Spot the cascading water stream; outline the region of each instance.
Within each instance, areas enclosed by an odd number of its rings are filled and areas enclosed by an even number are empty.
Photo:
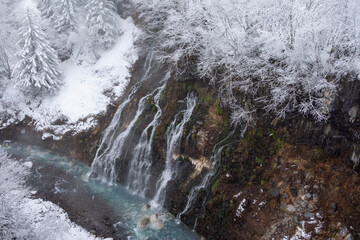
[[[186,205],[183,211],[177,215],[177,219],[180,220],[183,215],[186,214],[193,209],[195,201],[200,191],[210,189],[210,185],[211,181],[216,174],[217,174],[219,167],[221,163],[221,157],[223,149],[228,145],[224,145],[224,142],[228,140],[234,133],[234,131],[232,131],[227,137],[220,142],[214,146],[212,154],[210,158],[212,165],[210,169],[202,180],[200,184],[192,189],[189,194],[188,196]],[[198,220],[198,218],[201,217],[200,215],[196,217],[194,224],[194,228],[195,230]],[[206,201],[206,197],[205,197],[202,202],[201,206],[205,206]]]
[[[175,116],[175,118],[167,130],[166,134],[167,144],[166,159],[165,168],[156,186],[156,193],[152,201],[150,205],[163,207],[166,196],[166,187],[169,181],[173,179],[176,169],[173,168],[173,160],[175,160],[173,156],[175,150],[179,147],[180,141],[182,137],[184,126],[190,119],[197,102],[196,94],[192,93],[187,95],[186,102],[186,109]],[[183,115],[181,122],[177,124],[179,115]]]
[[[188,211],[192,209],[193,205],[194,202],[199,192],[203,189],[207,189],[213,176],[216,174],[218,167],[221,161],[221,154],[224,147],[224,146],[212,151],[214,152],[210,158],[211,164],[212,162],[212,166],[211,168],[202,180],[202,182],[191,190],[188,196],[186,205],[183,211],[182,212],[178,214],[178,219],[181,219],[181,216],[187,213]]]
[[[148,125],[143,131],[140,137],[139,141],[134,150],[132,160],[131,159],[127,182],[127,186],[134,191],[139,194],[144,195],[147,189],[150,176],[150,169],[152,164],[151,153],[152,145],[154,136],[156,129],[159,124],[161,119],[162,113],[159,103],[162,93],[165,87],[165,85],[157,89],[157,93],[154,97],[154,103],[157,110],[152,121]]]
[[[143,82],[149,79],[153,73],[157,69],[154,65],[154,53],[151,52],[146,58],[143,66],[144,72],[139,81],[132,88],[129,94],[122,104],[118,108],[111,122],[104,132],[99,146],[96,153],[94,160],[92,164],[92,172],[102,175],[107,178],[113,183],[117,180],[116,167],[116,159],[122,154],[123,146],[125,141],[129,135],[132,128],[144,110],[145,106],[145,101],[152,93],[144,97],[139,101],[138,108],[136,114],[134,118],[129,124],[125,130],[119,134],[121,123],[122,114],[124,110],[133,99],[138,90]],[[166,82],[169,76],[168,72],[165,77],[161,82]]]
[[[116,136],[113,132],[112,135],[113,136],[110,140],[109,144],[103,152],[102,154],[96,154],[92,167],[95,171],[100,168],[105,177],[106,177],[112,182],[116,182],[117,178],[116,165],[116,160],[121,157],[125,149],[126,151],[126,146],[124,145],[137,121],[143,113],[146,107],[146,100],[155,94],[160,95],[164,86],[161,87],[156,89],[151,93],[143,97],[139,100],[138,107],[135,116],[127,126],[123,132]],[[116,117],[120,118],[113,118],[112,122],[110,125],[111,128],[110,131],[116,132],[115,128],[116,129],[121,126],[120,122],[121,114]],[[118,108],[122,113],[123,109],[122,105]],[[113,122],[117,125],[113,128]],[[100,147],[97,152],[101,151]]]
[[[120,120],[124,109],[129,103],[132,100],[140,85],[141,84],[136,84],[132,89],[130,93],[123,103],[119,106],[112,120],[109,125],[105,130],[99,146],[96,153],[94,160],[91,167],[93,172],[100,173],[103,171],[104,175],[112,179],[113,175],[113,170],[110,166],[115,165],[115,159],[106,158],[105,156],[110,150],[114,145],[115,139],[114,141],[116,130],[118,129]]]

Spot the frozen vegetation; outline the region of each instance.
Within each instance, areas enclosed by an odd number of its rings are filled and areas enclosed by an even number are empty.
[[[128,83],[130,75],[129,70],[137,58],[137,52],[134,46],[138,31],[131,18],[123,19],[115,12],[114,4],[110,1],[90,1],[86,4],[81,1],[68,0],[54,1],[39,1],[26,0],[22,1],[0,1],[1,18],[0,73],[0,129],[21,121],[27,116],[31,118],[37,130],[43,132],[43,137],[52,137],[57,140],[68,131],[75,133],[83,131],[96,125],[95,115],[105,113],[107,106],[119,99]],[[96,4],[103,7],[98,8]]]
[[[190,70],[196,76],[220,87],[220,96],[225,104],[233,109],[232,119],[235,124],[243,122],[249,123],[253,121],[253,112],[258,109],[262,109],[284,119],[289,114],[298,114],[312,117],[317,121],[324,121],[328,119],[332,101],[338,92],[340,81],[359,81],[360,57],[360,5],[358,0],[295,0],[283,1],[253,0],[249,1],[235,0],[216,1],[212,0],[195,1],[151,0],[135,0],[150,36],[159,39],[155,50],[159,52],[159,59],[171,63],[179,75],[179,80],[184,80],[183,71]]]
[[[25,182],[26,178],[29,173],[29,169],[32,166],[30,162],[22,163],[10,158],[0,149],[0,239],[24,239],[33,240],[49,239],[49,235],[53,239],[58,239],[69,240],[73,239],[92,240],[98,239],[81,227],[71,222],[66,213],[56,205],[50,202],[39,199],[32,198],[32,191],[26,187]]]

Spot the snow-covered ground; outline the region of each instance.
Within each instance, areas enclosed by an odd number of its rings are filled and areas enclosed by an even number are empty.
[[[127,86],[129,82],[130,74],[129,70],[134,62],[137,60],[138,55],[134,45],[139,32],[131,18],[120,20],[120,28],[123,32],[114,46],[106,50],[98,50],[94,51],[90,41],[84,38],[86,29],[81,29],[73,36],[74,40],[73,53],[69,59],[61,63],[61,66],[64,84],[56,96],[49,96],[39,101],[27,101],[25,97],[10,83],[3,96],[5,100],[0,108],[0,112],[6,113],[0,124],[0,129],[24,119],[26,115],[32,118],[37,130],[43,132],[43,138],[52,137],[59,140],[66,132],[70,131],[74,134],[93,127],[97,124],[95,119],[95,115],[106,113],[107,106],[111,104],[120,97]]]
[[[93,240],[98,238],[83,228],[72,222],[65,211],[61,208],[53,203],[40,199],[36,199],[31,196],[37,192],[29,190],[26,184],[26,177],[30,174],[29,170],[32,166],[32,162],[28,161],[24,163],[11,159],[3,150],[0,145],[0,235],[0,239],[34,239],[75,240]]]
[[[19,208],[25,216],[30,216],[32,220],[32,227],[37,230],[39,235],[47,236],[51,236],[51,239],[58,240],[72,240],[76,239],[81,240],[88,240],[101,239],[96,237],[83,228],[72,222],[69,218],[67,214],[63,209],[56,205],[50,202],[39,199],[23,198],[18,206]]]

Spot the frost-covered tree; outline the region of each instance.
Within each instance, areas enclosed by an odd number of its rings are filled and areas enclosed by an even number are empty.
[[[7,81],[11,75],[11,70],[13,67],[13,61],[12,55],[13,57],[15,51],[15,47],[13,43],[18,41],[18,37],[17,32],[13,30],[16,29],[18,24],[17,19],[14,13],[16,9],[18,2],[17,0],[14,1],[0,0],[0,37],[1,41],[0,46],[0,79],[5,78],[4,82],[8,82]]]
[[[233,123],[251,122],[251,115],[255,109],[261,108],[283,119],[289,114],[300,114],[313,117],[317,121],[325,121],[329,116],[331,103],[339,86],[339,81],[345,78],[351,80],[359,76],[360,56],[360,7],[359,0],[284,0],[253,0],[249,1],[227,0],[218,1],[212,0],[191,1],[151,0],[134,0],[137,5],[146,30],[157,40],[159,59],[171,63],[175,71],[180,73],[184,71],[184,66],[196,66],[195,74],[219,86],[220,96],[227,105],[233,109]]]
[[[10,59],[9,61],[10,56],[9,55],[5,49],[5,47],[0,45],[0,79],[3,78],[11,79],[11,74]]]
[[[52,90],[56,91],[61,83],[59,79],[60,76],[59,61],[56,53],[46,38],[43,32],[36,24],[36,23],[28,11],[24,24],[25,26],[21,28],[20,33],[21,39],[19,43],[22,48],[18,53],[19,60],[14,69],[12,76],[17,85],[24,87],[34,87],[39,90],[41,89]]]
[[[90,0],[85,7],[87,11],[87,15],[86,19],[87,19],[88,26],[94,38],[95,43],[105,48],[109,48],[115,43],[118,36],[122,34],[118,26],[118,17],[115,12],[115,7],[112,1],[106,0]]]
[[[58,0],[56,8],[55,8],[53,16],[52,16],[54,24],[54,28],[55,28],[57,32],[61,33],[75,30],[76,26],[76,18],[74,8],[74,1],[72,0]]]
[[[56,5],[54,3],[56,2],[52,0],[40,0],[38,4],[38,7],[41,12],[41,15],[45,18],[49,18],[53,15],[54,11]]]
[[[0,149],[0,239],[36,239],[36,235],[31,226],[31,222],[27,220],[25,216],[19,210],[19,204],[24,196],[28,194],[28,189],[24,186],[25,178],[28,174],[28,169],[20,163],[10,158]]]

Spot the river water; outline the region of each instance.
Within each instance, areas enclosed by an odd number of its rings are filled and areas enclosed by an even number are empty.
[[[149,206],[151,200],[133,193],[127,188],[119,184],[111,184],[104,180],[98,178],[96,179],[89,178],[91,170],[87,165],[73,159],[55,154],[55,153],[36,146],[32,146],[15,144],[6,144],[3,148],[14,157],[26,161],[30,161],[33,163],[32,172],[33,177],[39,179],[32,187],[36,189],[39,188],[45,189],[39,185],[47,184],[47,191],[57,194],[68,192],[76,192],[83,196],[85,207],[88,200],[92,198],[92,209],[84,209],[95,216],[98,211],[103,211],[105,204],[108,209],[110,208],[112,215],[116,216],[117,221],[111,222],[113,229],[121,229],[121,236],[125,236],[128,239],[152,239],[185,240],[200,239],[200,236],[180,222],[173,216],[163,209],[153,209]],[[59,176],[53,176],[54,182],[49,183],[49,178],[43,177],[46,173]],[[78,201],[83,201],[81,197],[76,197]],[[47,171],[41,173],[40,169],[44,169]],[[76,205],[81,206],[81,202]],[[142,220],[142,225],[138,223]]]

